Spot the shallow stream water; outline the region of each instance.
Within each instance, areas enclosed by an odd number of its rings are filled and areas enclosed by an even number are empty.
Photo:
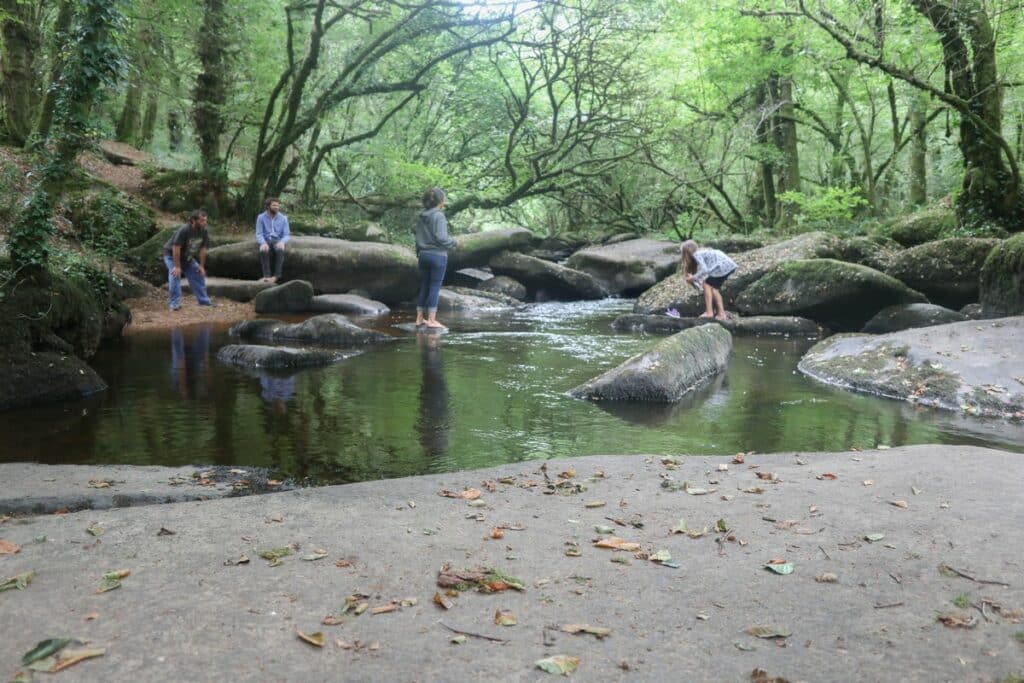
[[[538,304],[500,316],[449,318],[451,333],[438,337],[404,334],[391,325],[410,319],[403,313],[362,323],[400,336],[392,343],[368,350],[329,367],[280,376],[241,371],[217,362],[217,349],[231,342],[224,327],[198,326],[133,335],[98,354],[91,363],[111,387],[105,394],[72,404],[0,414],[1,460],[55,463],[264,466],[281,476],[335,483],[467,469],[531,459],[600,454],[728,454],[742,452],[843,450],[925,443],[972,444],[1024,452],[1024,424],[972,418],[829,388],[796,373],[796,363],[812,341],[769,338],[736,340],[727,373],[678,404],[596,404],[567,397],[565,391],[655,344],[657,337],[615,333],[609,325],[616,316],[631,310],[630,301]]]

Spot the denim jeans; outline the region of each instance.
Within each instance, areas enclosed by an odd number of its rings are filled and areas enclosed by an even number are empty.
[[[264,251],[260,250],[260,256],[262,272],[264,278],[271,278],[271,273],[270,256],[274,255],[274,263],[273,276],[279,279],[282,278],[285,253],[285,249],[277,249],[280,242],[267,240],[268,250]]]
[[[418,258],[418,264],[420,275],[420,287],[416,302],[417,310],[436,310],[438,306],[439,294],[447,266],[447,254],[432,252],[422,252]]]
[[[200,304],[209,305],[211,301],[206,291],[205,277],[200,274],[198,264],[193,258],[181,265],[182,274],[187,278],[191,290]],[[173,256],[165,254],[163,258],[168,271],[169,301],[170,308],[175,309],[180,307],[182,294],[181,289],[181,278],[173,276],[172,271],[174,267]]]

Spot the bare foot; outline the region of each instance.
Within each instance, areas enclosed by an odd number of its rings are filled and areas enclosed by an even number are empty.
[[[697,317],[703,319],[708,319],[713,317],[715,316],[711,313],[706,313],[708,312],[701,314]]]
[[[727,321],[728,319],[728,315],[724,313],[716,316],[715,317],[717,320],[722,321]]]
[[[435,321],[427,321],[424,323],[426,327],[433,328],[445,329],[445,326],[439,322]]]

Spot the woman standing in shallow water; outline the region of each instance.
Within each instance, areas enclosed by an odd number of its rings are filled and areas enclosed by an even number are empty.
[[[422,199],[423,209],[417,216],[415,227],[416,248],[420,278],[420,287],[416,302],[417,310],[416,325],[431,328],[445,328],[436,319],[440,288],[443,281],[447,265],[448,252],[457,246],[457,242],[448,235],[448,225],[443,210],[446,200],[446,193],[441,188],[432,188],[425,193]]]

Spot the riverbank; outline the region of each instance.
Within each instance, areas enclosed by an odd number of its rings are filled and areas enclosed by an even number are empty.
[[[24,590],[1,593],[7,622],[20,624],[0,645],[0,673],[13,677],[22,655],[44,638],[84,637],[106,654],[62,671],[61,680],[205,680],[267,681],[386,680],[544,680],[534,662],[557,654],[580,658],[578,680],[750,680],[755,669],[790,680],[1002,681],[1024,672],[1024,561],[1024,504],[1018,494],[1024,463],[1019,454],[960,446],[923,446],[864,452],[697,457],[594,456],[238,498],[11,519],[0,525],[0,538],[21,547],[19,553],[0,556],[2,579],[34,570],[35,578]],[[520,581],[523,591],[445,593],[437,573],[446,564],[456,570],[488,566]],[[118,590],[96,593],[105,571],[131,570]],[[573,623],[611,630],[605,638],[562,630]],[[593,545],[614,536],[639,547],[616,552]],[[258,552],[284,548],[291,552],[275,566]],[[303,642],[296,633],[323,633],[323,648]],[[509,612],[517,625],[496,625],[495,612]]]
[[[123,329],[126,336],[155,330],[168,329],[193,324],[208,323],[229,325],[256,316],[252,302],[238,302],[222,297],[214,297],[216,306],[199,306],[194,297],[186,291],[183,295],[182,306],[177,312],[169,310],[167,290],[153,287],[145,296],[126,300],[124,304],[132,311],[132,322]]]

